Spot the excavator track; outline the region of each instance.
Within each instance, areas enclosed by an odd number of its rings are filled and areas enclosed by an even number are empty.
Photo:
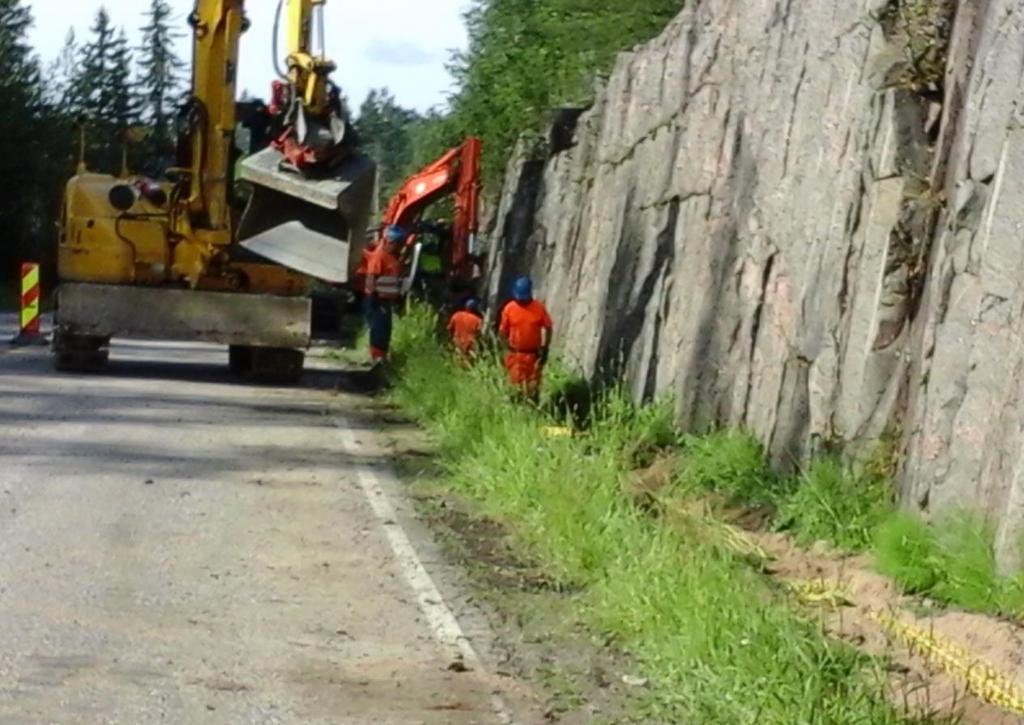
[[[61,372],[90,373],[101,372],[106,366],[109,360],[109,351],[107,347],[110,341],[108,337],[80,335],[58,328],[55,333],[52,345],[54,369]]]
[[[234,374],[245,380],[258,383],[290,385],[299,382],[303,374],[305,355],[303,351],[287,348],[271,348],[233,345],[229,349],[229,367]]]

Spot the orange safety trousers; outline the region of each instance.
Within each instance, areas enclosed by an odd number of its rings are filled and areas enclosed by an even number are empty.
[[[539,389],[542,381],[543,371],[539,353],[533,352],[511,352],[506,355],[505,366],[508,373],[509,381],[515,387],[523,388],[532,393]]]

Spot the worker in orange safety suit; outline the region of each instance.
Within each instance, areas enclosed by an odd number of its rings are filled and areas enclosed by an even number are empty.
[[[383,242],[370,251],[365,259],[364,312],[370,335],[370,356],[375,365],[387,360],[390,350],[393,322],[394,306],[400,301],[403,269],[401,255],[407,235],[403,229],[392,225],[385,232]]]
[[[547,361],[549,347],[553,331],[553,322],[544,304],[534,298],[532,281],[525,277],[517,280],[513,288],[513,300],[506,305],[502,312],[499,331],[508,344],[509,351],[504,361],[511,385],[535,403],[538,399],[543,375],[543,368]]]
[[[452,342],[461,362],[467,366],[475,358],[477,343],[483,328],[483,321],[479,311],[479,304],[477,300],[471,297],[465,301],[463,308],[453,314],[448,323],[448,329]]]

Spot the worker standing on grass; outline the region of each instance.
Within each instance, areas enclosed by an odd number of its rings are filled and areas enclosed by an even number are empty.
[[[471,363],[475,357],[477,344],[483,327],[483,322],[479,309],[479,302],[471,297],[465,301],[461,310],[454,313],[448,322],[448,329],[452,342],[460,361],[467,366]]]
[[[533,283],[528,277],[517,279],[513,287],[513,300],[506,305],[501,316],[499,331],[508,344],[509,350],[505,363],[510,383],[529,400],[536,402],[539,398],[544,366],[547,361],[549,347],[553,331],[553,322],[544,304],[533,297]]]
[[[402,267],[401,254],[407,234],[398,226],[391,226],[385,232],[383,242],[371,251],[366,260],[364,311],[370,336],[370,354],[374,364],[381,364],[387,360],[390,350],[393,322],[394,306],[401,298]]]

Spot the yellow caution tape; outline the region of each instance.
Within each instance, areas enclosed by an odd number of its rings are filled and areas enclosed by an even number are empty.
[[[748,535],[736,527],[711,517],[707,517],[704,521],[708,528],[713,530],[718,536],[719,541],[728,549],[742,556],[752,557],[766,562],[770,557],[766,551],[761,547]]]
[[[967,690],[984,701],[1018,714],[1024,715],[1024,691],[1008,676],[989,664],[975,657],[959,646],[934,636],[930,631],[908,623],[889,613],[883,612],[871,612],[870,617],[895,639],[900,641],[935,664],[942,670],[964,684]]]
[[[834,608],[853,606],[853,602],[844,588],[834,583],[820,579],[797,582],[786,582],[787,587],[805,604],[812,605],[823,605]]]

